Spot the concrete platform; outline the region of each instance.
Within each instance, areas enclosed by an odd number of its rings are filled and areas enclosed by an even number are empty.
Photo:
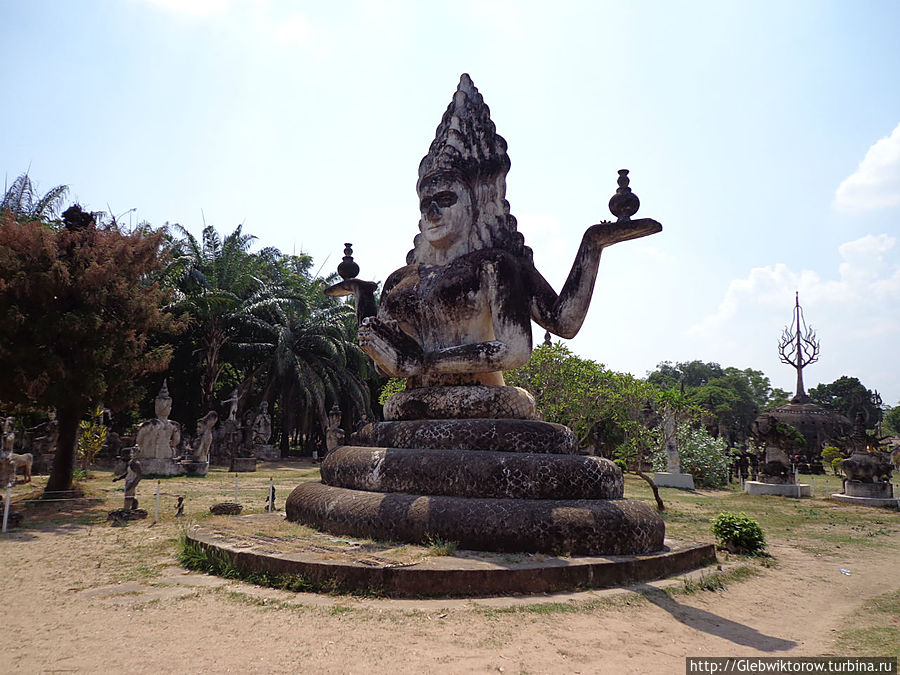
[[[206,549],[227,555],[234,566],[244,573],[263,572],[273,575],[302,575],[318,588],[340,591],[364,591],[398,597],[460,596],[465,597],[556,592],[587,588],[606,588],[653,580],[689,571],[716,563],[715,546],[666,539],[664,551],[643,555],[569,557],[532,554],[502,554],[460,550],[453,555],[420,555],[408,560],[391,559],[388,553],[389,543],[373,554],[371,545],[321,533],[305,538],[282,538],[248,534],[279,520],[289,527],[282,514],[255,514],[230,519],[223,524],[195,526],[187,533],[188,540]],[[408,549],[395,544],[394,551]]]
[[[854,496],[841,493],[834,493],[830,497],[835,500],[861,506],[882,507],[889,507],[900,508],[900,499],[893,497],[872,497]]]
[[[687,473],[654,472],[654,482],[659,487],[668,487],[681,489],[694,490],[695,487],[692,475]]]
[[[812,497],[812,488],[810,484],[779,484],[765,483],[757,481],[744,481],[744,491],[751,495],[769,495],[791,497],[795,498],[808,497]]]

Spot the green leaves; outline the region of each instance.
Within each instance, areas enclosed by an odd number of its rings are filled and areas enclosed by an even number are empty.
[[[729,551],[759,556],[766,548],[764,533],[758,522],[743,513],[736,514],[728,512],[722,512],[710,521],[712,525],[711,530],[714,535]]]

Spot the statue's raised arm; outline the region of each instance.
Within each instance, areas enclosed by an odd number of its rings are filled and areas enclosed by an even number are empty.
[[[358,267],[344,281],[325,291],[331,296],[353,294],[357,297],[360,345],[384,375],[410,378],[410,385],[503,384],[502,371],[524,365],[532,350],[531,320],[561,337],[570,338],[579,331],[590,303],[602,249],[614,243],[658,232],[662,226],[650,219],[630,220],[639,203],[628,187],[627,171],[620,172],[619,190],[609,205],[618,221],[597,224],[587,229],[566,283],[558,296],[534,266],[530,249],[526,247],[505,198],[506,175],[510,167],[506,141],[496,133],[489,109],[468,76],[464,74],[426,155],[420,163],[417,187],[421,217],[413,249],[407,254],[407,264],[387,278],[376,313],[372,283],[352,278]]]

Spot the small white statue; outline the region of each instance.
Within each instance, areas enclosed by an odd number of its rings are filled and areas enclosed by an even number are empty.
[[[175,422],[168,419],[172,406],[172,400],[169,394],[166,381],[164,380],[162,387],[155,400],[156,419],[148,420],[142,423],[138,429],[136,440],[138,451],[138,456],[153,459],[168,459],[175,457],[176,447],[181,439],[180,426]]]

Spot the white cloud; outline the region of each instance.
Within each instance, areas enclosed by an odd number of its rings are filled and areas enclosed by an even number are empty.
[[[859,211],[900,206],[900,123],[889,136],[881,139],[871,146],[855,172],[843,181],[836,191],[834,205],[839,209],[846,211]]]
[[[197,16],[209,16],[215,14],[221,13],[229,8],[229,0],[141,0],[145,3],[166,11]]]
[[[312,37],[312,27],[308,18],[302,14],[294,14],[287,19],[276,26],[275,31],[276,38],[282,42],[304,44]]]
[[[783,263],[751,269],[746,277],[731,281],[716,311],[686,330],[683,337],[699,356],[691,357],[718,361],[724,365],[748,366],[761,369],[772,378],[774,384],[788,389],[792,370],[778,363],[775,345],[781,329],[790,323],[794,292],[798,291],[808,325],[814,326],[822,343],[822,356],[807,381],[808,386],[832,381],[843,374],[859,377],[867,386],[885,390],[892,399],[900,395],[900,362],[895,357],[897,344],[900,339],[900,267],[895,238],[886,234],[870,235],[842,244],[838,249],[842,260],[833,276],[811,270],[794,271]]]

